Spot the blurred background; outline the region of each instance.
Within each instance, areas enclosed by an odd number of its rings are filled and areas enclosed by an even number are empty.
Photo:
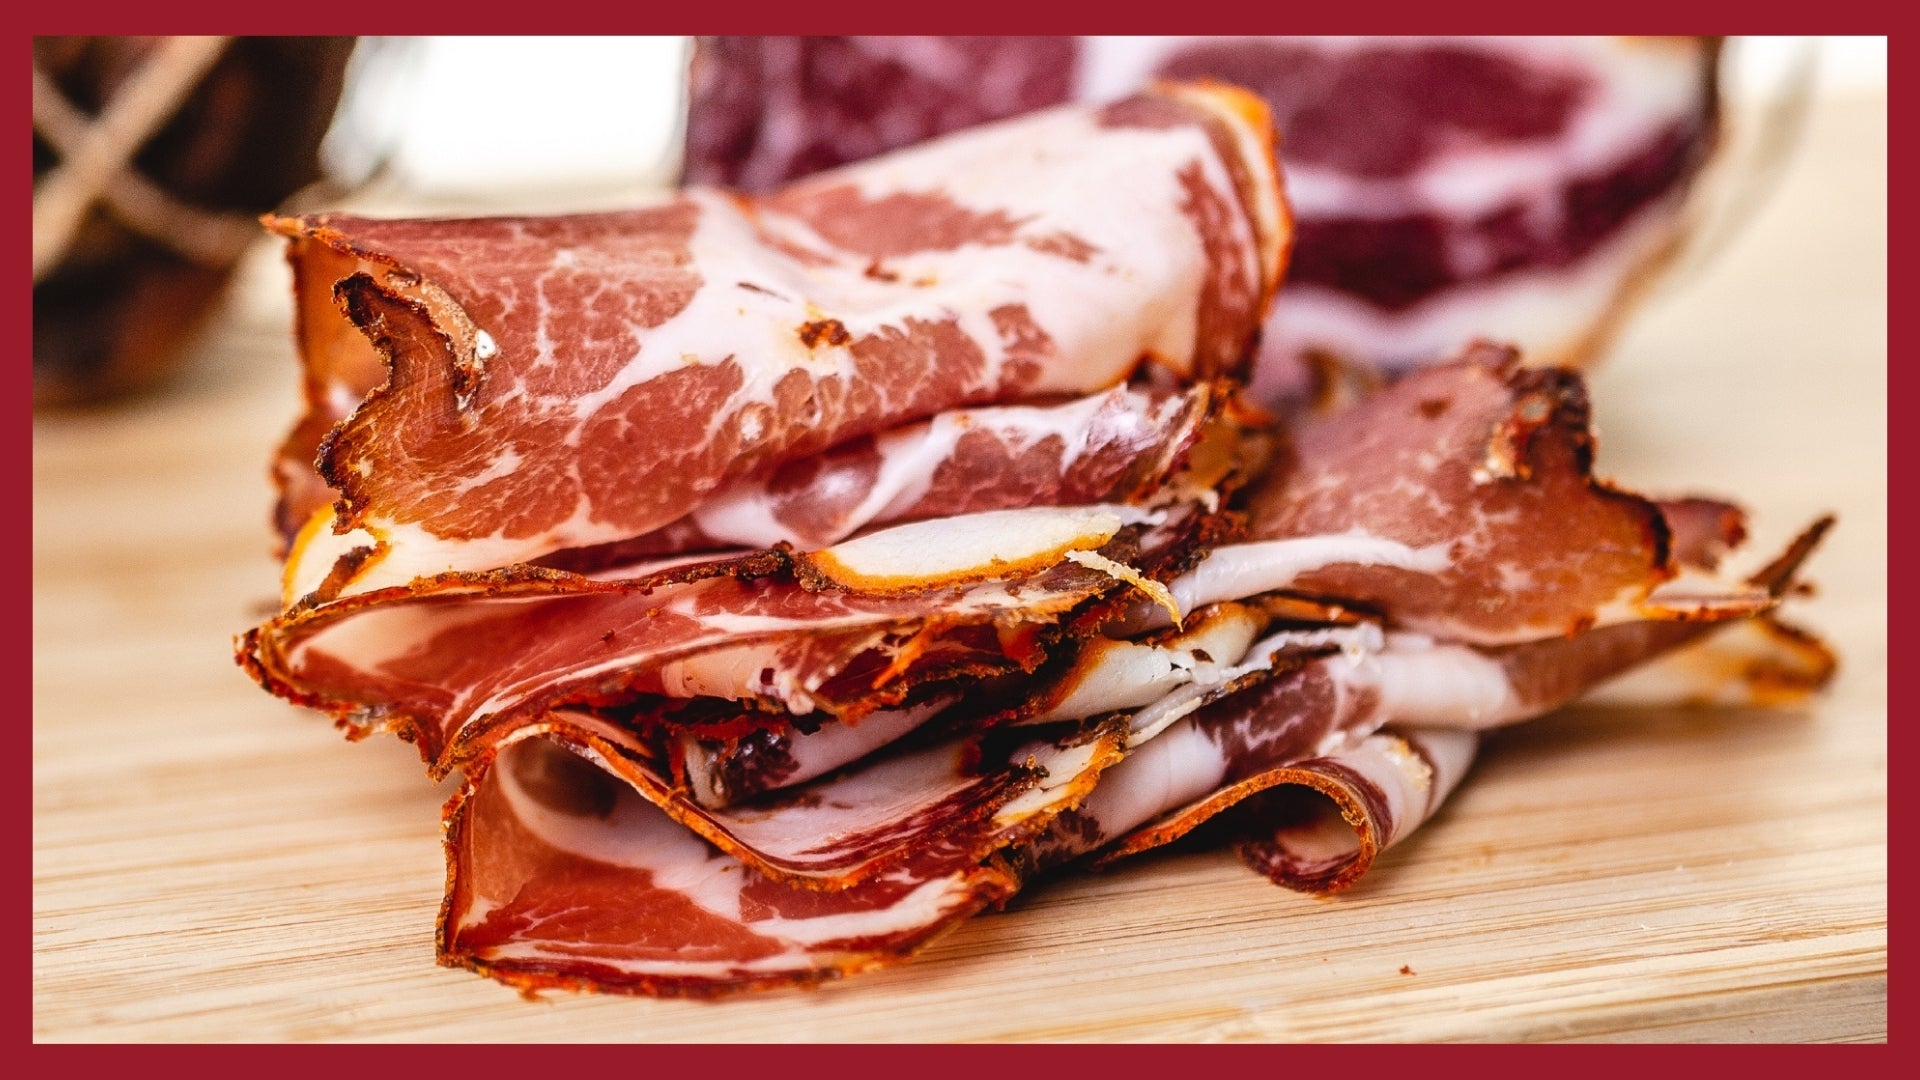
[[[1182,69],[1258,81],[1283,60],[1193,56],[1213,39],[1137,38],[1027,39],[706,39],[702,48],[682,37],[570,38],[41,38],[34,41],[34,361],[36,406],[130,401],[173,380],[248,258],[273,259],[258,214],[338,209],[397,215],[557,212],[632,205],[688,179],[761,189],[792,176],[1059,100],[1119,97],[1155,74]],[[1884,96],[1888,70],[1885,38],[1736,38],[1715,57],[1720,133],[1712,171],[1686,222],[1695,262],[1717,250],[1771,189],[1816,100]],[[1281,114],[1305,131],[1327,106],[1306,89]],[[1404,350],[1433,348],[1413,330],[1392,326],[1370,332],[1398,334]],[[1309,230],[1296,257],[1297,281],[1316,263]],[[1324,92],[1357,101],[1351,72]],[[1418,97],[1374,80],[1375,97]],[[1682,188],[1699,163],[1676,158]],[[1311,78],[1275,76],[1275,86],[1312,86]],[[1584,329],[1598,312],[1558,316]],[[1296,202],[1310,227],[1321,208]],[[1472,105],[1472,85],[1450,98]],[[1584,137],[1570,123],[1563,144]],[[1303,181],[1297,201],[1318,190]]]
[[[263,694],[233,663],[232,636],[278,610],[271,460],[305,402],[288,267],[260,212],[507,213],[615,207],[657,197],[695,172],[751,186],[1038,101],[1115,89],[1183,46],[1162,41],[973,43],[922,39],[709,42],[698,67],[687,39],[35,39],[33,558],[34,1035],[37,1041],[461,1040],[616,1041],[739,1036],[728,1016],[604,999],[528,1006],[480,980],[447,981],[421,938],[446,881],[437,811],[450,791],[421,784],[419,756],[397,740],[358,745]],[[1834,691],[1808,714],[1572,715],[1492,744],[1451,835],[1425,840],[1460,860],[1429,882],[1431,907],[1402,907],[1392,890],[1358,898],[1357,934],[1393,962],[1375,974],[1342,953],[1352,985],[1431,1004],[1447,991],[1407,975],[1394,928],[1483,906],[1529,947],[1588,958],[1548,973],[1579,996],[1518,1003],[1510,969],[1489,954],[1482,994],[1436,1037],[1465,1041],[1886,1041],[1888,631],[1887,50],[1885,39],[1801,39],[1584,48],[1583,94],[1519,61],[1371,73],[1342,63],[1281,82],[1294,152],[1319,122],[1324,158],[1354,174],[1406,164],[1394,148],[1417,144],[1485,186],[1453,197],[1501,200],[1495,214],[1420,215],[1422,201],[1376,208],[1388,263],[1463,222],[1452,270],[1585,274],[1605,300],[1628,281],[1603,256],[1636,206],[1655,208],[1650,237],[1688,242],[1589,357],[1601,473],[1632,491],[1726,496],[1751,508],[1754,550],[1774,550],[1817,514],[1841,521],[1811,569],[1820,589],[1795,614],[1842,655]],[[1215,995],[1169,1014],[1156,999],[1149,1036],[1344,1040],[1388,1029],[1323,1027],[1338,1011],[1303,1000],[1281,1028],[1250,1022],[1249,989],[1284,980],[1221,955]],[[1112,1024],[1132,979],[1059,993],[1057,1010],[1005,1020],[1016,1031],[1141,1034]],[[1114,971],[1154,973],[1183,961],[1134,904],[1094,937]],[[768,1038],[870,1031],[862,999],[819,997],[758,1011]],[[937,1042],[982,1038],[952,1001],[908,979],[879,987],[918,1020],[889,1037]],[[1572,858],[1541,817],[1587,794],[1596,861]],[[1033,954],[987,921],[948,955],[1000,953],[1034,971]],[[1243,886],[1238,865],[1194,864],[1173,902]],[[1467,895],[1456,872],[1468,863],[1528,884]],[[1565,166],[1607,149],[1624,151],[1594,177]],[[1605,898],[1586,908],[1557,902],[1575,881]],[[1309,209],[1308,162],[1295,155],[1296,209]],[[1408,288],[1360,273],[1355,291]],[[1538,766],[1577,752],[1575,776]],[[1322,183],[1332,215],[1344,185]],[[1062,921],[1057,942],[1090,940]],[[1086,889],[1127,893],[1104,875]]]

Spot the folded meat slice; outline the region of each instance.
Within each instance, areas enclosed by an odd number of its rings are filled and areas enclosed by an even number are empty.
[[[1064,631],[1069,617],[1130,584],[1103,568],[1085,566],[1067,557],[1084,551],[1148,573],[1170,574],[1198,541],[1210,514],[1179,505],[1155,511],[1115,505],[1005,511],[899,526],[800,557],[866,572],[877,567],[867,548],[890,533],[972,532],[974,561],[927,540],[895,546],[883,559],[919,550],[930,562],[885,562],[888,570],[914,569],[918,577],[873,573],[823,585],[796,579],[787,555],[760,553],[779,564],[762,569],[748,556],[725,565],[693,563],[697,576],[590,579],[564,573],[389,596],[367,594],[285,614],[242,638],[241,659],[265,687],[302,704],[325,709],[355,734],[390,729],[416,743],[435,775],[443,774],[546,709],[577,703],[629,702],[650,697],[759,699],[781,712],[858,715],[899,702],[916,683],[960,670],[974,676],[1028,670],[1042,658],[1036,635]]]
[[[1436,728],[1393,724],[1356,744],[1277,770],[1262,780],[1271,782],[1222,814],[1228,829],[1238,835],[1241,858],[1280,885],[1320,894],[1349,886],[1368,870],[1375,856],[1431,818],[1471,765],[1482,722],[1461,723],[1456,713]],[[1584,704],[1617,707],[1787,707],[1803,704],[1829,681],[1835,669],[1835,657],[1818,639],[1764,616],[1721,623],[1670,651],[1653,652],[1656,642],[1643,640],[1623,674],[1608,678],[1575,699]],[[1518,688],[1523,680],[1557,683],[1567,692],[1566,674],[1551,669],[1549,660],[1515,672],[1514,656],[1503,658],[1517,688],[1504,696],[1525,701],[1530,691]],[[1682,624],[1648,624],[1669,639]],[[1509,723],[1538,711],[1531,707],[1509,715]],[[1617,641],[1608,651],[1616,661],[1623,659]]]
[[[274,219],[295,270],[302,352],[309,369],[308,414],[281,453],[283,531],[328,529],[347,568],[337,585],[343,596],[445,571],[483,571],[569,549],[627,541],[688,515],[725,487],[848,442],[965,407],[1055,400],[1105,391],[1137,372],[1184,383],[1240,373],[1284,262],[1287,225],[1263,105],[1228,86],[1170,84],[1106,107],[1066,107],[970,131],[752,198],[699,187],[646,210],[552,218],[384,221],[335,215]],[[298,477],[315,460],[333,502]]]
[[[1764,592],[1734,590],[1697,567],[1680,580],[1670,526],[1659,503],[1615,489],[1593,476],[1594,445],[1584,385],[1574,372],[1523,367],[1512,349],[1477,342],[1452,361],[1423,369],[1341,411],[1295,425],[1289,449],[1247,496],[1248,542],[1220,547],[1199,567],[1168,585],[1177,603],[1185,608],[1277,590],[1378,613],[1393,627],[1476,644],[1514,643],[1648,615],[1698,614],[1709,596],[1726,614],[1755,612],[1768,605]],[[1159,617],[1144,607],[1135,618],[1149,624]]]
[[[1425,821],[1466,771],[1480,731],[1532,719],[1599,690],[1629,686],[1611,700],[1667,705],[1699,703],[1710,686],[1717,701],[1796,704],[1825,684],[1835,665],[1819,641],[1730,607],[1713,606],[1706,617],[1649,617],[1519,644],[1492,646],[1445,642],[1408,631],[1346,638],[1341,651],[1285,667],[1277,659],[1269,675],[1176,721],[1109,771],[1087,803],[1059,820],[1029,857],[1045,867],[1097,849],[1100,864],[1170,842],[1233,806],[1237,828],[1255,835],[1242,849],[1249,861],[1280,883],[1317,892],[1343,888],[1365,872],[1375,855]],[[1824,518],[1795,539],[1782,554],[1734,587],[1751,586],[1777,604],[1791,592],[1795,574],[1833,522]],[[1697,542],[1705,516],[1697,516],[1677,534]]]
[[[1722,670],[1718,684],[1754,686],[1774,705],[1803,700],[1832,672],[1824,648],[1807,638],[1767,635],[1772,648],[1756,647],[1752,629],[1771,623],[1734,615],[1723,621],[1647,619],[1507,647],[1443,643],[1412,633],[1349,637],[1341,650],[1291,664],[1277,658],[1265,676],[1168,724],[1105,773],[1092,795],[1024,853],[1030,870],[1047,868],[1094,851],[1099,865],[1171,842],[1233,807],[1232,828],[1252,836],[1242,848],[1249,861],[1281,884],[1316,892],[1344,888],[1364,874],[1375,856],[1428,818],[1466,771],[1481,731],[1540,716],[1694,642],[1734,633],[1743,643],[1736,652],[1753,662],[1748,679]],[[1782,593],[1823,527],[1817,527],[1789,548],[1790,562],[1769,567],[1775,596]],[[1639,681],[1638,702],[1687,702],[1689,683]],[[1760,674],[1784,668],[1799,675],[1786,681]]]
[[[607,991],[694,995],[821,980],[900,958],[988,904],[1009,898],[1019,883],[1001,854],[1030,840],[1061,811],[1085,798],[1101,771],[1121,756],[1125,729],[1115,721],[1006,740],[990,748],[963,737],[894,753],[833,779],[807,784],[782,799],[717,811],[698,806],[665,771],[645,739],[605,718],[572,710],[520,727],[467,767],[467,781],[447,809],[448,888],[439,937],[441,962],[479,970],[526,991],[581,986]]]
[[[450,889],[441,914],[437,948],[442,964],[471,968],[529,993],[544,989],[581,989],[662,995],[710,995],[739,989],[812,983],[900,959],[983,908],[1012,895],[1018,883],[1011,873],[966,851],[956,855],[936,841],[919,846],[908,863],[844,889],[827,891],[780,884],[711,847],[590,760],[592,754],[533,736],[507,745],[490,767],[477,770],[449,803],[445,818]]]
[[[1350,886],[1369,869],[1375,857],[1431,818],[1469,770],[1478,747],[1478,735],[1464,731],[1388,728],[1321,756],[1294,763],[1264,776],[1267,785],[1230,810],[1243,837],[1236,846],[1243,860],[1277,884],[1307,892],[1326,893]]]
[[[559,710],[509,736],[513,741],[535,735],[567,747],[597,763],[688,828],[770,879],[817,889],[842,889],[907,863],[918,849],[936,840],[956,856],[980,861],[1035,834],[1054,814],[1083,800],[1101,771],[1121,757],[1126,733],[1117,721],[987,741],[965,735],[880,753],[849,770],[747,803],[715,809],[696,803],[643,735],[609,719],[574,710]]]
[[[1167,498],[1166,486],[1178,478],[1184,491],[1216,485],[1239,451],[1223,444],[1240,442],[1238,416],[1226,385],[1203,383],[1180,391],[1119,387],[1060,404],[955,409],[924,421],[848,441],[814,456],[793,460],[767,476],[746,478],[711,494],[694,511],[648,533],[619,542],[553,551],[534,560],[538,566],[587,573],[611,571],[631,578],[633,564],[691,554],[790,545],[806,551],[834,544],[866,528],[1013,507],[1152,501]],[[376,555],[359,533],[333,534],[330,515],[319,514],[296,536],[283,576],[283,604],[290,606],[395,589],[417,582],[423,590],[442,591],[453,578],[430,547],[378,553],[379,566],[358,565],[355,552]],[[1196,454],[1209,465],[1205,478],[1193,474]]]
[[[740,547],[770,547],[784,543],[806,551],[834,544],[867,527],[1036,505],[1062,506],[1146,501],[1180,472],[1179,466],[1228,404],[1225,386],[1203,383],[1182,391],[1118,387],[1059,405],[986,407],[950,410],[928,420],[852,440],[785,465],[769,475],[745,479],[711,495],[692,512],[665,527],[618,544],[560,553],[541,559],[544,565],[581,569],[603,568],[643,557]]]

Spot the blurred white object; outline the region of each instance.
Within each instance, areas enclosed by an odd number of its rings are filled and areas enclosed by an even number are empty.
[[[1734,39],[1744,56],[1736,70],[1730,73],[1729,90],[1734,97],[1773,97],[1786,70],[1811,62],[1818,75],[1811,89],[1817,95],[1885,93],[1887,86],[1887,37],[1848,36],[1797,37],[1742,36]]]
[[[515,203],[561,191],[574,192],[668,185],[677,171],[681,100],[685,81],[687,38],[676,36],[651,37],[443,37],[366,39],[354,58],[347,95],[324,151],[330,173],[356,187],[384,167],[386,181],[412,197]]]
[[[1801,36],[1729,37],[1721,57],[1722,115],[1718,149],[1694,200],[1693,234],[1671,276],[1677,281],[1690,280],[1726,248],[1775,188],[1801,138],[1813,99],[1819,89],[1834,90],[1836,76],[1858,89],[1871,86],[1870,64],[1863,71],[1856,58],[1851,72],[1828,74],[1846,50],[1836,44],[1859,40]],[[1884,64],[1879,77],[1884,87]]]

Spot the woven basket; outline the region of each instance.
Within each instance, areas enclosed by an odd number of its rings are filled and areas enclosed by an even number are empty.
[[[339,97],[353,38],[35,38],[33,45],[34,194],[33,207],[34,397],[37,404],[101,400],[152,387],[176,370],[201,323],[213,309],[240,255],[261,235],[255,218],[321,176],[317,152]]]

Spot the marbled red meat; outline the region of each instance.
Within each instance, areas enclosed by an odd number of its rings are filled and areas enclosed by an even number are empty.
[[[1219,77],[1258,91],[1274,110],[1289,167],[1414,188],[1426,168],[1444,166],[1451,155],[1551,144],[1569,137],[1584,109],[1606,94],[1594,75],[1572,59],[1496,43],[1435,41],[1413,49],[1403,43],[1342,47],[1296,40],[1196,42],[1174,49],[1158,69],[1167,77]],[[1531,268],[1568,266],[1591,251],[1628,218],[1678,185],[1695,169],[1710,135],[1710,97],[1701,106],[1641,135],[1644,145],[1559,180],[1557,214],[1547,214],[1519,201],[1491,208],[1467,220],[1451,220],[1438,208],[1426,216],[1377,217],[1356,206],[1349,216],[1302,216],[1291,280],[1326,285],[1392,310],[1402,310],[1445,288]],[[1476,259],[1462,258],[1455,249],[1484,248]],[[1517,189],[1515,199],[1540,197]]]
[[[793,460],[766,476],[748,478],[714,493],[689,514],[660,529],[614,544],[557,552],[539,560],[542,565],[588,571],[681,552],[791,543],[810,548],[829,546],[865,527],[1039,504],[1068,505],[1143,501],[1169,478],[1226,401],[1220,387],[1203,383],[1182,392],[1145,390],[1122,386],[1060,405],[988,407],[945,411],[932,419],[849,440],[813,456]]]
[[[1349,565],[1306,571],[1288,587],[1294,591],[1338,598],[1385,612],[1394,625],[1476,642],[1521,640],[1571,632],[1593,622],[1609,604],[1640,599],[1672,574],[1669,531],[1658,505],[1594,480],[1588,403],[1581,380],[1562,370],[1525,368],[1514,351],[1482,347],[1462,358],[1417,372],[1344,412],[1294,428],[1291,453],[1248,499],[1251,538],[1274,541],[1352,531],[1436,556],[1431,572],[1388,565]]]
[[[1401,372],[1482,335],[1515,342],[1537,363],[1585,364],[1603,347],[1685,233],[1687,197],[1719,139],[1716,39],[1393,38],[1389,39],[1240,38],[1100,43],[1132,55],[1106,65],[1171,77],[1212,76],[1253,88],[1274,108],[1298,224],[1289,288],[1269,320],[1255,394],[1270,403],[1304,394],[1309,354],[1323,352]]]
[[[711,847],[582,758],[544,739],[530,738],[508,746],[497,765],[472,777],[447,808],[447,852],[452,873],[437,944],[442,962],[474,969],[528,992],[543,989],[589,989],[673,995],[707,995],[756,987],[805,984],[862,970],[905,956],[965,918],[1013,894],[1018,882],[1006,871],[928,844],[900,872],[836,891],[811,890],[773,882]]]

